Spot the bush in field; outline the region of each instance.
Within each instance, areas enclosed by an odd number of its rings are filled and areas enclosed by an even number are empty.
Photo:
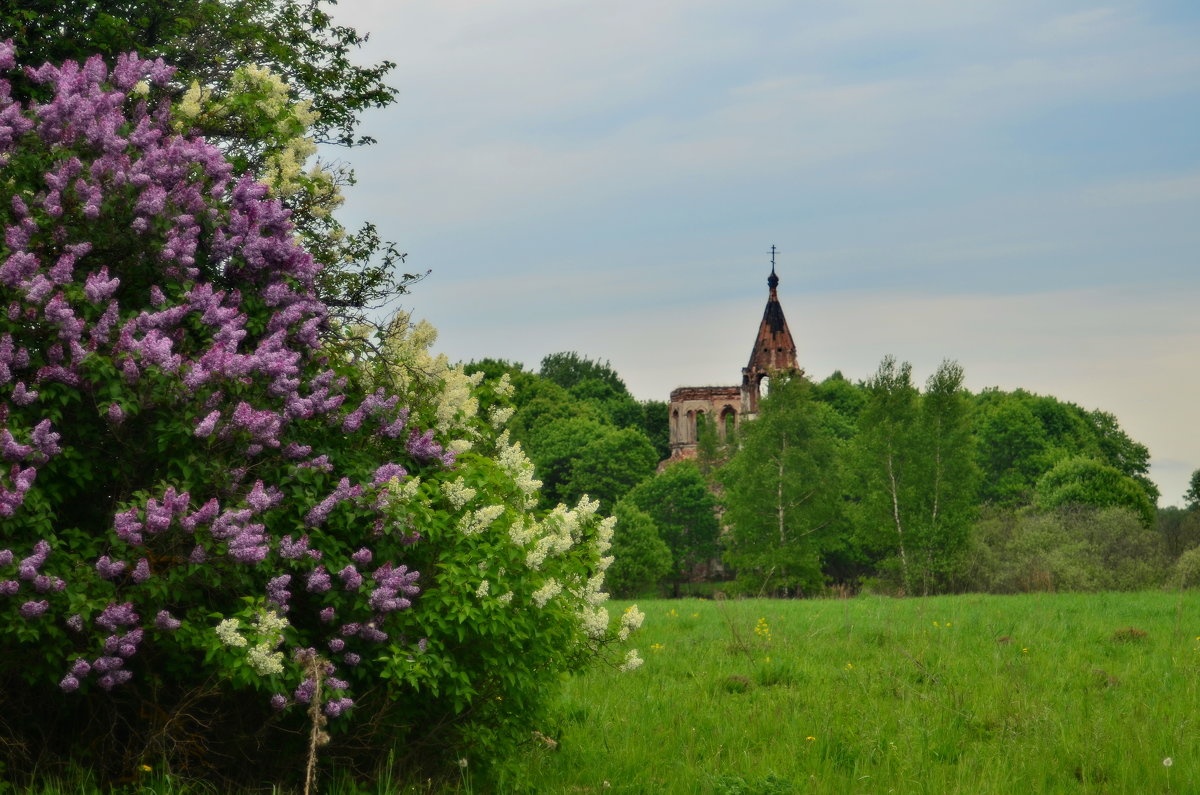
[[[125,55],[110,71],[100,59],[25,72],[54,98],[25,108],[0,79],[0,225],[0,456],[0,691],[5,717],[3,760],[11,776],[65,759],[115,778],[146,764],[261,783],[301,771],[313,714],[334,737],[329,753],[370,769],[398,742],[400,759],[428,761],[458,755],[485,762],[512,748],[527,732],[558,673],[583,666],[604,643],[637,627],[636,610],[611,632],[601,590],[611,525],[595,516],[595,502],[535,515],[537,485],[525,456],[476,412],[472,380],[426,352],[431,335],[401,320],[371,346],[332,324],[312,288],[321,267],[295,243],[286,210],[249,176],[237,177],[217,148],[175,131],[168,102],[156,100],[171,71],[162,63]],[[0,44],[0,71],[16,68],[12,47]]]
[[[1032,510],[998,510],[977,521],[955,586],[960,590],[995,592],[1135,590],[1162,585],[1168,564],[1161,536],[1143,526],[1138,515],[1128,509],[1076,507],[1043,513]]]

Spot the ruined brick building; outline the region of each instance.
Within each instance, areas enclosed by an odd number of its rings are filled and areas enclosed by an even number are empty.
[[[757,413],[760,397],[766,394],[771,376],[781,372],[803,373],[797,362],[795,344],[789,330],[777,293],[779,279],[775,272],[773,246],[771,272],[768,279],[769,295],[748,364],[742,371],[742,382],[740,386],[679,387],[671,392],[669,410],[671,459],[688,458],[696,455],[697,425],[704,422],[714,423],[718,438],[723,439],[743,421],[753,419]]]

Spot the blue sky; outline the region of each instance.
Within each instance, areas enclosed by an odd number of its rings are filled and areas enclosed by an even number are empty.
[[[1024,388],[1115,413],[1131,436],[1149,445],[1164,504],[1179,504],[1190,472],[1200,467],[1200,356],[1200,3],[997,0],[730,1],[726,0],[341,0],[334,19],[372,34],[362,58],[394,60],[398,103],[363,119],[374,148],[326,153],[355,167],[360,183],[347,192],[346,220],[372,220],[429,276],[402,304],[439,327],[439,348],[455,360],[499,356],[535,367],[544,354],[568,349],[611,362],[638,397],[663,399],[677,385],[737,383],[761,316],[771,244],[779,247],[780,296],[805,369],[818,380],[839,368],[851,379],[867,378],[887,353],[911,362],[922,379],[947,357],[964,365],[970,387]]]

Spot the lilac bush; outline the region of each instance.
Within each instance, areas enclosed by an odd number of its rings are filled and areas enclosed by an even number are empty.
[[[595,502],[535,516],[537,482],[520,449],[478,416],[474,382],[427,352],[428,343],[404,317],[370,346],[358,331],[336,327],[312,289],[321,266],[295,243],[287,212],[252,175],[236,175],[218,148],[179,131],[166,98],[170,67],[127,54],[110,68],[99,59],[26,70],[28,78],[53,90],[53,100],[24,107],[0,79],[0,225],[0,458],[0,613],[0,673],[5,691],[60,703],[75,730],[98,723],[123,727],[94,737],[30,720],[28,731],[110,776],[164,755],[198,768],[228,768],[233,756],[260,765],[244,737],[275,725],[293,745],[313,694],[320,691],[332,734],[352,736],[358,750],[383,754],[397,741],[458,758],[466,741],[486,758],[514,745],[529,729],[558,674],[586,664],[604,644],[636,627],[638,613],[610,631],[602,587],[611,522],[595,517]],[[11,44],[0,44],[0,73],[18,69]],[[33,762],[11,742],[8,765]]]

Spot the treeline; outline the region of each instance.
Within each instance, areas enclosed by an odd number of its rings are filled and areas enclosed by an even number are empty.
[[[549,505],[590,494],[619,518],[608,588],[623,595],[661,589],[676,594],[716,580],[722,590],[781,595],[815,594],[832,587],[912,594],[971,591],[1128,589],[1200,582],[1200,471],[1194,476],[1187,509],[1157,509],[1158,489],[1148,476],[1149,451],[1126,434],[1112,414],[1025,391],[967,391],[962,366],[947,361],[918,389],[909,365],[886,357],[869,380],[853,383],[837,372],[817,384],[803,377],[775,378],[757,419],[720,438],[716,428],[700,426],[697,458],[672,464],[656,475],[656,463],[667,456],[667,404],[636,402],[610,366],[565,352],[547,357],[536,375],[508,362],[487,361],[470,365],[494,378],[507,371],[514,384],[512,433],[533,460]]]

